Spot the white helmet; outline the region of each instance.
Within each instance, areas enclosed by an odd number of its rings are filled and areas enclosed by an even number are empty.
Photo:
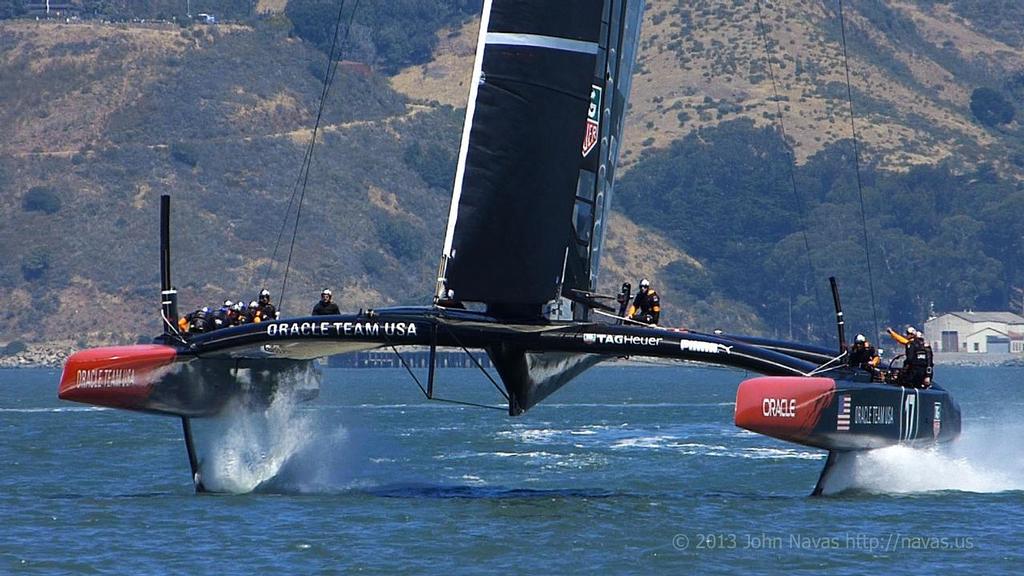
[[[857,334],[855,338],[855,342],[860,343],[865,343],[866,341],[866,337],[862,334]]]
[[[258,302],[255,300],[251,300],[248,307],[254,309],[258,307]]]
[[[918,333],[916,329],[912,326],[908,326],[906,329],[906,334],[909,336],[916,336]]]
[[[231,308],[234,306],[234,302],[230,299],[226,299],[223,303],[224,308]]]
[[[321,293],[322,296],[332,296],[332,293],[330,289],[326,288],[324,288]]]
[[[639,288],[642,289],[649,288],[650,284],[649,280],[647,278],[643,278],[640,282],[639,284]]]

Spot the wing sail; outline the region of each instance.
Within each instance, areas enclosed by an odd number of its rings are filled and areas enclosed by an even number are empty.
[[[452,289],[457,300],[486,303],[491,310],[541,311],[543,304],[556,299],[565,288],[590,290],[597,271],[595,255],[600,253],[604,216],[612,180],[642,3],[624,0],[487,0],[484,4],[478,48],[439,275],[438,296]]]

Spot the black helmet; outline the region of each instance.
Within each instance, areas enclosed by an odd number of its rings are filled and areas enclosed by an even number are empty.
[[[260,291],[259,296],[260,301],[264,300],[269,301],[270,299],[270,291],[265,288]]]

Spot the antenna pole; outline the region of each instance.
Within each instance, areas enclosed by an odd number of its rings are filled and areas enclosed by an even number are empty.
[[[167,322],[164,322],[164,334],[172,334],[178,322],[177,299],[177,291],[172,287],[171,276],[170,237],[170,195],[161,195],[160,214],[160,257],[161,279],[161,297],[162,313]]]

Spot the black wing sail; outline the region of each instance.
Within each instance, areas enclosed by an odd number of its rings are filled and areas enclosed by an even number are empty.
[[[634,64],[644,6],[643,2],[619,0],[608,3],[602,30],[602,38],[595,71],[587,117],[587,124],[582,147],[582,163],[580,167],[562,288],[562,295],[572,297],[580,292],[593,292],[597,286],[600,257],[603,245],[626,109],[630,92]],[[578,320],[587,319],[589,308],[576,306],[573,315]]]
[[[622,38],[612,23],[621,23],[627,1],[619,0],[485,0],[477,54],[439,277],[438,295],[450,288],[458,300],[485,303],[495,315],[539,315],[544,304],[558,298],[569,259],[569,239],[585,155],[580,153],[587,131],[596,71],[608,68],[608,40]],[[590,153],[607,157],[611,151],[611,121]],[[589,238],[595,237],[593,219],[600,217],[595,188],[584,194],[593,200]],[[602,162],[595,159],[590,173],[598,174]],[[607,74],[602,73],[600,85],[603,91]],[[589,262],[583,275],[590,275]]]

